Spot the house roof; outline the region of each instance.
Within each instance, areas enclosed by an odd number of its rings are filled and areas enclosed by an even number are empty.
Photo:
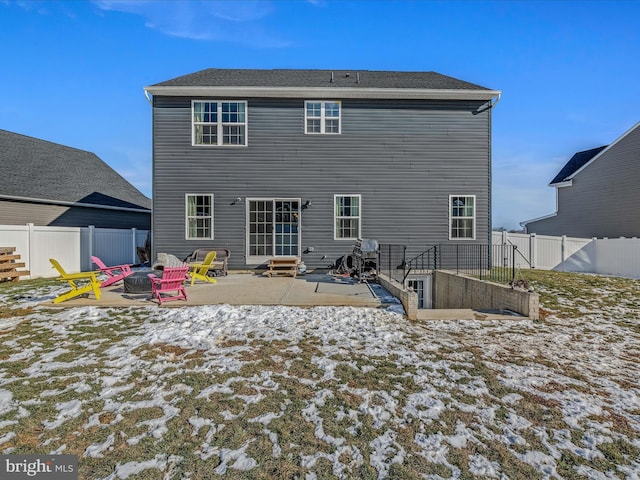
[[[0,129],[0,168],[2,172],[3,180],[0,186],[0,197],[18,199],[27,199],[66,204],[84,204],[110,208],[139,209],[150,210],[151,201],[97,156],[93,153]]]
[[[425,95],[437,95],[433,98],[456,98],[491,99],[501,92],[434,72],[411,72],[356,70],[303,70],[281,69],[264,70],[250,69],[216,69],[212,68],[182,76],[146,87],[145,90],[153,94],[182,95],[192,95],[213,90],[217,93],[222,93],[224,88],[256,95],[278,92],[278,96],[306,96],[312,91],[338,96],[361,97],[386,95],[392,97],[420,98]]]
[[[607,147],[607,145],[575,153],[571,158],[549,184],[551,186],[568,180],[581,168]]]

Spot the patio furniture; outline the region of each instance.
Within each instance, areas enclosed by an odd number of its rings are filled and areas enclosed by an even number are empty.
[[[162,270],[157,270],[148,269],[144,270],[136,271],[124,278],[123,283],[124,293],[135,294],[152,293],[152,282],[148,275],[153,274],[159,277],[162,277]]]
[[[53,259],[48,259],[52,265],[58,272],[60,276],[55,279],[57,280],[68,283],[72,289],[60,295],[52,302],[56,304],[84,294],[93,291],[97,301],[101,298],[100,283],[96,277],[96,272],[83,272],[71,274],[67,274],[65,270],[61,266],[57,260]],[[87,284],[80,286],[79,282],[87,282]]]
[[[187,300],[187,296],[184,283],[189,278],[187,273],[189,269],[189,265],[182,267],[168,267],[164,268],[161,279],[154,274],[148,274],[152,285],[152,298],[157,298],[161,306],[163,301],[180,300]],[[170,294],[174,291],[175,295],[163,296],[163,294]]]
[[[298,257],[287,258],[277,257],[269,260],[269,269],[266,276],[270,277],[275,274],[290,274],[295,278],[298,272],[298,266],[300,261]]]
[[[214,249],[213,251],[208,252],[203,262],[201,263],[194,263],[190,264],[190,268],[189,275],[191,278],[191,286],[193,286],[196,279],[204,281],[210,283],[217,283],[217,280],[215,278],[208,276],[209,271],[214,269],[213,262],[216,257],[217,253]]]
[[[192,263],[203,263],[208,253],[212,251],[216,251],[216,257],[212,263],[212,268],[209,269],[209,275],[213,274],[216,276],[222,275],[224,276],[228,275],[228,260],[231,255],[230,249],[222,248],[212,247],[210,248],[205,248],[197,249],[185,259],[185,262]]]
[[[102,282],[100,286],[102,288],[116,283],[128,276],[134,273],[130,270],[130,265],[126,264],[108,267],[104,263],[101,259],[95,256],[91,256],[92,262],[98,266],[99,270],[107,275],[107,279]]]

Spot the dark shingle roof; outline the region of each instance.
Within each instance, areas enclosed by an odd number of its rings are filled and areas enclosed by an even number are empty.
[[[573,174],[607,147],[607,145],[575,153],[550,183],[550,185],[563,182],[573,175]]]
[[[285,87],[388,88],[451,90],[490,90],[484,87],[434,72],[410,72],[355,70],[301,70],[279,69],[266,70],[246,69],[217,69],[213,68],[178,77],[151,86],[179,86],[202,87],[208,86],[267,87]]]
[[[0,129],[0,168],[3,178],[0,188],[0,195],[66,202],[105,205],[116,207],[151,209],[151,201],[126,180],[93,153]]]

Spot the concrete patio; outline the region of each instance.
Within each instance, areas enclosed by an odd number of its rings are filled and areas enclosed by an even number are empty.
[[[360,283],[347,276],[332,275],[325,273],[310,273],[296,277],[284,276],[268,277],[262,274],[230,272],[228,276],[217,278],[217,284],[198,282],[193,285],[187,284],[186,289],[188,298],[186,302],[181,300],[164,303],[161,307],[176,308],[184,306],[194,306],[220,304],[239,305],[281,305],[305,307],[322,306],[348,306],[382,308],[395,301],[381,285]],[[81,306],[122,307],[159,305],[156,300],[152,301],[149,293],[134,294],[125,292],[122,283],[112,286],[103,288],[101,299],[97,301],[93,295],[71,299],[55,306],[66,308]],[[473,319],[483,320],[524,318],[509,312],[495,311],[478,311],[467,309],[444,310],[422,309],[418,311],[418,320],[440,320]],[[50,300],[46,305],[54,305]]]
[[[258,304],[263,305],[282,305],[308,307],[313,306],[345,306],[378,307],[383,304],[367,284],[354,282],[351,278],[322,274],[313,274],[301,275],[295,278],[288,276],[276,276],[270,278],[260,274],[246,273],[231,273],[227,276],[217,278],[217,283],[196,282],[192,287],[188,282],[186,288],[188,301],[173,301],[165,303],[161,306],[174,307],[219,304],[242,305]],[[105,307],[126,306],[157,305],[157,301],[152,301],[150,293],[133,294],[125,292],[122,283],[113,286],[102,288],[102,298],[97,301],[93,295],[68,300],[58,305],[64,307],[99,305]]]

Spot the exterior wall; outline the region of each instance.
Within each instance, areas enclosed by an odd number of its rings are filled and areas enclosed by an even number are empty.
[[[449,195],[476,195],[476,243],[490,243],[490,109],[476,110],[485,102],[389,101],[342,100],[341,135],[304,135],[304,99],[248,99],[247,147],[195,147],[191,145],[191,98],[154,96],[153,121],[153,167],[154,177],[153,210],[154,253],[167,252],[183,258],[197,248],[222,247],[231,249],[230,268],[246,268],[246,203],[231,204],[236,198],[255,197],[295,198],[313,203],[300,216],[302,251],[313,246],[313,253],[303,254],[301,259],[311,268],[329,267],[339,256],[352,251],[354,240],[333,240],[333,194],[360,194],[362,199],[362,237],[375,239],[380,242],[408,245],[408,257],[422,252],[427,245],[448,242],[449,217],[448,210]],[[214,240],[185,240],[185,197],[186,193],[214,195]]]
[[[91,225],[102,228],[133,228],[149,230],[151,222],[151,213],[130,212],[106,209],[81,207],[74,207],[58,205],[22,202],[18,201],[0,200],[0,225],[23,225],[27,223],[44,226],[52,226],[79,227]]]
[[[558,188],[558,214],[552,217],[527,224],[527,232],[548,235],[564,235],[576,237],[640,237],[640,211],[637,206],[640,202],[640,189],[638,185],[640,178],[640,126],[616,143],[601,156],[574,177],[571,186]]]

